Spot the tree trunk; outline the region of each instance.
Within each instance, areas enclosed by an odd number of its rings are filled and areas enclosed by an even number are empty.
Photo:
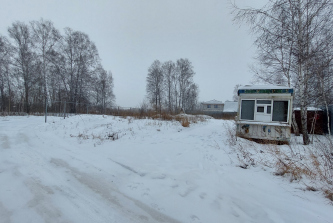
[[[30,112],[29,99],[29,90],[27,86],[24,88],[26,88],[25,91],[25,103],[26,107],[25,105],[26,109],[26,111],[29,115]]]
[[[303,143],[304,145],[308,145],[310,142],[309,135],[308,137],[307,122],[307,108],[302,105],[301,106],[301,119],[302,127]]]
[[[299,129],[297,124],[295,115],[295,111],[293,111],[292,116],[292,126],[294,130],[294,134],[297,136],[301,136],[300,135]]]
[[[330,126],[330,119],[329,110],[326,99],[325,101],[325,105],[327,113],[327,122],[328,134],[331,135]]]

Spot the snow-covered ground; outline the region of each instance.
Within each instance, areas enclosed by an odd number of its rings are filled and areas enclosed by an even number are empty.
[[[48,123],[44,123],[44,117],[0,117],[0,223],[45,222],[76,222],[80,223],[103,222],[111,223],[116,222],[128,223],[153,222],[217,223],[224,222],[262,222],[266,223],[299,222],[333,222],[333,207],[320,193],[301,190],[297,185],[282,177],[273,176],[273,170],[256,166],[246,169],[240,168],[236,153],[229,145],[227,127],[233,122],[213,119],[193,124],[188,128],[184,128],[177,121],[138,120],[106,116],[81,115],[68,118],[48,117]]]

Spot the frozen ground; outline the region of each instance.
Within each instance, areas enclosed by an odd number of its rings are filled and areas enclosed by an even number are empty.
[[[301,190],[298,186],[281,177],[274,176],[269,168],[265,170],[259,166],[248,169],[240,169],[236,153],[229,146],[226,126],[231,125],[230,121],[216,120],[209,120],[192,125],[188,128],[182,127],[179,122],[125,119],[114,117],[82,115],[66,119],[49,117],[46,125],[43,117],[0,117],[0,223],[45,222],[75,222],[79,223],[104,222],[110,223],[115,222],[129,223],[152,222],[216,223],[225,222],[249,222],[280,223],[284,222],[305,223],[333,222],[333,208],[320,193]]]

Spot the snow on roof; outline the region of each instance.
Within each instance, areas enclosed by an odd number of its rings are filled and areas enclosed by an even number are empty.
[[[307,107],[307,111],[322,111],[322,109],[314,107]],[[294,110],[298,110],[299,112],[300,108],[299,107],[295,107],[297,108],[294,108]]]
[[[238,88],[239,90],[242,89],[246,90],[253,89],[293,89],[291,88],[286,86],[278,85],[243,85],[245,86],[241,86]]]
[[[218,101],[214,99],[215,100],[211,100],[206,102],[202,102],[202,104],[223,104],[223,102],[222,101]]]
[[[275,93],[284,94],[293,94],[293,88],[287,87],[288,86],[276,85],[247,85],[243,86],[240,86],[238,89],[238,95],[243,94],[251,94],[256,93],[263,94],[261,93],[268,94],[277,94]]]
[[[237,112],[238,110],[238,102],[232,101],[226,101],[224,104],[224,108],[223,112]]]

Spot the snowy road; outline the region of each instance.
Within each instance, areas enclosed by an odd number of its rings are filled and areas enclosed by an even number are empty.
[[[102,170],[97,168],[94,164],[89,164],[89,156],[88,162],[78,158],[73,145],[69,145],[55,136],[50,139],[48,135],[37,131],[39,127],[35,126],[35,122],[21,124],[22,119],[8,123],[1,133],[1,146],[4,150],[1,158],[11,158],[0,162],[6,167],[1,169],[2,189],[1,196],[2,203],[0,207],[1,218],[0,222],[60,222],[64,221],[85,222],[179,222],[151,208],[143,203],[120,192],[112,183],[112,176],[107,178],[108,173],[99,174]],[[87,173],[70,165],[63,159],[54,157],[63,155],[68,159],[74,160],[86,169],[95,169],[96,173]],[[73,219],[65,219],[68,215]],[[21,204],[17,204],[18,199]],[[31,119],[23,119],[26,121]]]
[[[229,122],[218,120],[210,120],[184,128],[177,122],[168,122],[149,120],[136,120],[97,116],[78,116],[65,119],[49,117],[49,123],[43,123],[43,117],[6,117],[0,119],[0,223],[43,222],[173,222],[205,223],[213,222],[333,222],[333,208],[321,197],[311,192],[299,190],[287,181],[277,177],[259,167],[246,170],[237,167],[235,155],[226,142],[226,133],[223,127]]]

